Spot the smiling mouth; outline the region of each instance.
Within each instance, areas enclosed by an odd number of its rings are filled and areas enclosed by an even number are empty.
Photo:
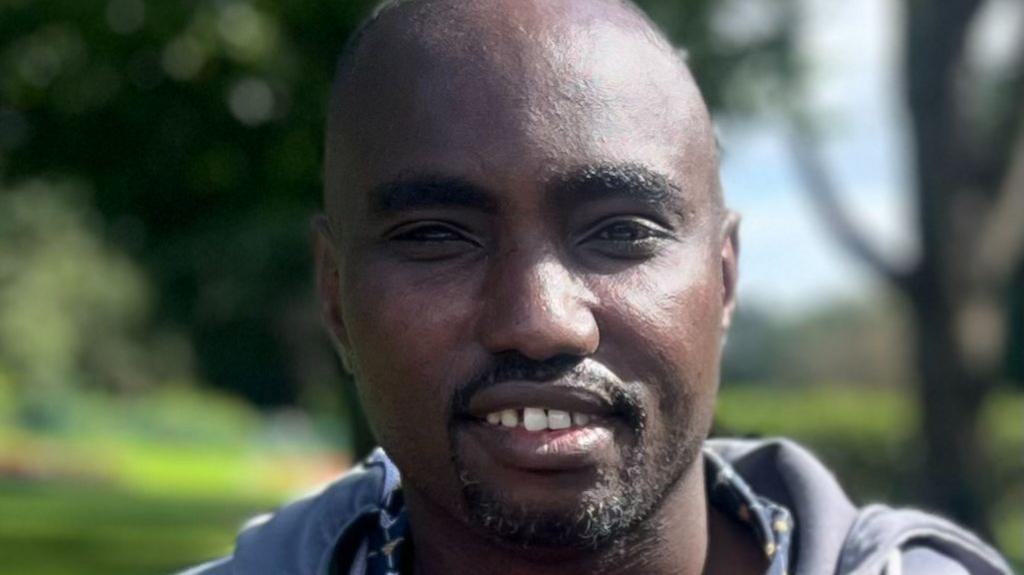
[[[625,422],[606,394],[576,385],[554,382],[528,382],[518,381],[498,384],[480,391],[468,403],[467,410],[461,419],[470,441],[464,445],[480,463],[510,470],[547,473],[591,468],[615,457],[618,451],[615,435],[626,432]]]
[[[559,409],[552,409],[540,407],[523,407],[490,412],[483,419],[489,425],[510,428],[520,427],[528,431],[560,430],[565,429],[587,427],[592,421],[596,421],[598,417],[589,413],[579,412],[572,412]]]
[[[476,420],[464,428],[471,440],[466,446],[485,456],[485,460],[506,469],[530,472],[544,472],[573,471],[593,467],[606,458],[615,450],[615,432],[604,420],[593,420],[584,426],[574,426],[558,429],[548,428],[529,430],[522,424],[511,427]]]

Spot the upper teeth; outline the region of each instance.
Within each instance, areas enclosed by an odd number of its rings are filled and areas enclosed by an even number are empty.
[[[487,414],[486,420],[489,424],[507,427],[516,427],[521,425],[529,431],[537,431],[547,429],[555,430],[568,428],[574,425],[579,427],[586,426],[591,420],[591,415],[560,410],[535,407],[527,407],[522,409],[508,409]]]

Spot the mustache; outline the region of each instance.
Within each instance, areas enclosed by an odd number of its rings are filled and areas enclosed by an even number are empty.
[[[559,355],[543,360],[534,360],[514,351],[510,351],[494,355],[489,365],[463,385],[459,386],[452,397],[450,408],[450,422],[458,414],[466,413],[474,395],[490,387],[510,381],[552,382],[557,381],[574,389],[590,392],[609,401],[614,412],[621,415],[634,425],[641,426],[646,419],[639,388],[633,384],[626,384],[606,368],[587,358],[571,355]]]

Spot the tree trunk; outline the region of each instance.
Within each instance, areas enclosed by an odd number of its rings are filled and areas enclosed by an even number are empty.
[[[911,297],[916,333],[916,362],[919,375],[918,390],[921,412],[923,459],[920,471],[921,493],[925,503],[986,536],[990,534],[987,469],[987,454],[980,440],[980,414],[983,400],[992,383],[969,371],[957,343],[955,315],[935,282],[918,288]]]
[[[915,316],[916,356],[922,423],[923,464],[920,481],[925,502],[985,535],[990,532],[988,520],[989,501],[985,487],[986,458],[979,441],[980,410],[985,396],[992,387],[992,372],[972,369],[966,357],[959,322],[970,292],[969,265],[976,238],[972,217],[965,210],[969,186],[964,158],[968,141],[955,82],[968,26],[979,5],[979,0],[909,0],[906,4],[906,101],[909,109],[915,147],[918,217],[921,257],[905,290]]]
[[[1024,135],[1019,128],[1024,121],[1024,57],[1020,61],[1019,82],[1012,84],[1014,105],[1007,108],[1006,127],[986,135],[972,122],[969,107],[970,78],[964,76],[964,52],[968,29],[983,0],[905,0],[904,95],[910,118],[915,156],[915,190],[920,257],[908,266],[894,263],[867,241],[839,202],[839,194],[812,139],[804,131],[794,141],[794,159],[813,202],[843,245],[907,298],[913,317],[919,405],[921,410],[920,494],[924,503],[985,535],[990,534],[989,514],[992,497],[989,457],[981,438],[981,414],[985,399],[1007,368],[1007,344],[1015,336],[1011,303],[1022,299],[1012,286],[1024,284],[1024,237],[1018,215],[1024,211]],[[799,115],[794,125],[802,127]]]

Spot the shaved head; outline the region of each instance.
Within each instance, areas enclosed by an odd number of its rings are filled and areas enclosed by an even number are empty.
[[[632,2],[620,0],[393,0],[383,2],[352,36],[339,58],[329,114],[326,153],[325,204],[333,222],[343,209],[345,191],[359,171],[350,164],[373,154],[385,162],[387,150],[367,147],[367,129],[378,139],[401,140],[416,136],[394,121],[386,106],[430,104],[439,112],[444,105],[457,111],[454,115],[478,114],[499,130],[502,120],[522,126],[544,114],[570,119],[577,112],[602,108],[606,116],[627,114],[643,112],[634,103],[613,97],[626,89],[655,96],[649,112],[659,115],[658,130],[677,131],[679,160],[710,168],[706,191],[720,213],[722,205],[714,137],[706,106],[679,50],[674,49],[659,28]],[[601,126],[592,122],[574,144],[587,137],[601,137]],[[496,92],[506,106],[499,115],[487,102]],[[448,133],[459,128],[450,123]]]
[[[378,440],[401,470],[412,523],[454,525],[503,545],[595,551],[640,533],[646,520],[669,506],[684,530],[703,526],[700,446],[711,425],[723,335],[731,316],[736,275],[735,220],[722,209],[714,136],[705,102],[683,59],[642,12],[629,2],[614,0],[407,0],[386,4],[361,27],[340,61],[332,96],[326,148],[325,198],[327,218],[318,241],[319,283],[326,321],[357,383],[360,399]],[[598,418],[561,439],[488,425],[502,410],[504,427],[516,427],[516,410],[545,406],[564,420],[575,409]],[[418,531],[421,545],[434,534],[429,528]],[[673,497],[692,501],[683,506],[664,503]]]

